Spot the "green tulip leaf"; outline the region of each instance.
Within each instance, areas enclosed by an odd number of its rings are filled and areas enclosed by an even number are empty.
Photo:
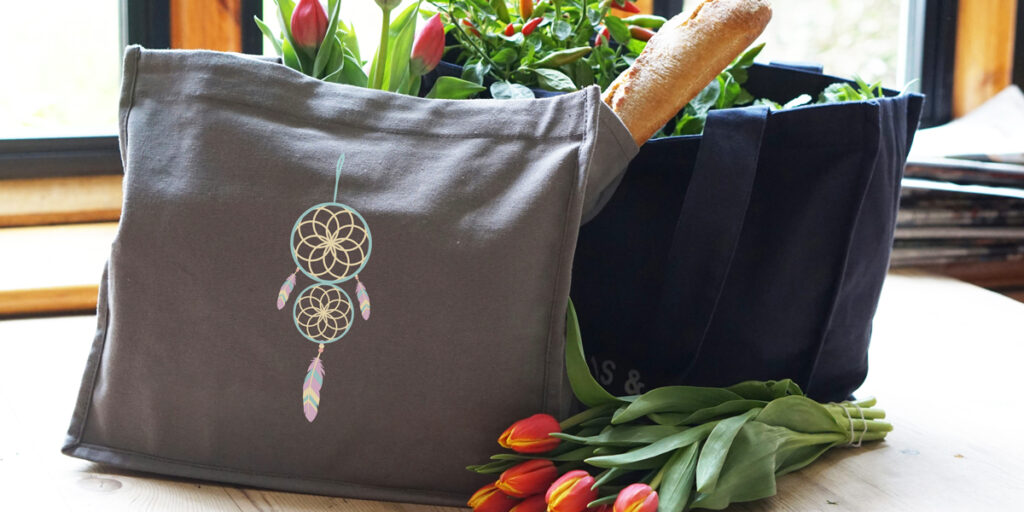
[[[254,20],[260,30],[265,37],[270,40],[278,56],[282,55],[281,39],[258,17],[254,16]]]
[[[626,473],[629,473],[627,469],[617,468],[609,468],[602,472],[595,478],[595,482],[591,488],[592,490],[596,489]]]
[[[302,72],[301,64],[290,42],[286,39],[282,41],[282,62],[287,66],[300,72]]]
[[[341,83],[359,87],[368,87],[368,78],[360,63],[355,56],[351,54],[347,46],[344,50],[345,65],[342,69]]]
[[[614,503],[617,498],[617,493],[602,497],[588,503],[587,505],[587,509],[594,509],[603,505],[610,505]]]
[[[465,467],[467,470],[481,474],[492,474],[501,473],[515,465],[516,461],[506,461],[497,461],[481,465],[473,465]]]
[[[553,436],[570,442],[595,446],[633,446],[653,443],[665,437],[684,431],[685,427],[664,426],[656,425],[628,425],[624,426],[609,427],[596,436],[584,437],[565,434],[553,434]]]
[[[398,90],[409,73],[409,65],[410,55],[414,40],[417,20],[416,16],[421,0],[403,10],[389,27],[389,34],[388,61],[386,65],[386,70],[383,80],[383,88],[393,92]]]
[[[587,463],[597,467],[604,468],[626,466],[637,462],[649,460],[675,450],[703,440],[713,429],[717,425],[717,421],[701,425],[661,439],[649,445],[616,455],[594,457],[586,459]]]
[[[771,496],[776,493],[775,471],[776,467],[776,453],[781,444],[791,432],[784,428],[771,426],[757,421],[749,421],[743,425],[736,437],[720,473],[715,489],[709,493],[698,493],[692,504],[693,508],[723,509],[731,503],[756,500]]]
[[[282,30],[283,37],[282,44],[282,59],[284,60],[289,57],[285,51],[286,46],[291,48],[291,58],[295,64],[294,66],[285,60],[285,64],[301,72],[308,74],[312,71],[312,61],[306,52],[298,51],[290,31],[290,21],[295,5],[291,0],[274,0],[278,7],[278,17]]]
[[[324,71],[332,59],[332,55],[336,48],[334,44],[338,25],[341,2],[338,0],[329,0],[329,13],[328,26],[323,40],[320,45],[315,57],[312,76],[317,78],[321,78]]]
[[[762,409],[751,409],[744,414],[720,421],[709,435],[700,453],[696,471],[696,487],[698,492],[703,493],[711,492],[715,486],[732,444],[741,427],[759,413]]]
[[[676,451],[667,463],[664,469],[664,475],[658,488],[659,498],[658,512],[682,512],[686,507],[690,499],[694,486],[700,443],[694,443]]]
[[[739,395],[746,399],[766,401],[769,401],[791,395],[804,395],[798,385],[789,379],[777,381],[772,380],[766,381],[745,381],[726,388],[726,389]]]
[[[649,391],[637,398],[626,409],[616,412],[612,420],[612,424],[620,424],[629,422],[652,413],[691,413],[709,407],[713,407],[732,400],[741,399],[739,395],[722,388],[716,388],[685,386],[666,386]]]
[[[595,407],[607,404],[620,403],[624,401],[608,392],[596,381],[591,373],[590,368],[585,358],[577,315],[573,304],[570,299],[567,309],[566,326],[566,344],[565,351],[566,367],[569,381],[574,394],[578,400],[589,407]],[[492,85],[492,96],[494,92],[494,85]]]
[[[752,409],[765,407],[768,402],[759,400],[732,400],[715,406],[698,410],[690,414],[678,413],[659,413],[647,415],[655,422],[664,425],[670,425],[674,426],[699,424],[711,420],[734,416]]]
[[[331,57],[327,65],[323,71],[325,75],[323,79],[330,82],[341,83],[342,73],[346,63],[345,56],[345,50],[340,38],[336,34],[331,44]]]
[[[343,20],[339,19],[338,22],[338,33],[345,48],[349,49],[357,62],[361,62],[361,59],[357,35],[352,24],[346,24]]]
[[[555,455],[548,453],[535,455],[512,453],[508,453],[496,454],[491,456],[491,460],[511,460],[518,461],[539,459],[543,459],[555,461],[581,461],[590,457],[594,454],[595,447],[585,446]]]
[[[801,396],[790,396],[773,400],[756,416],[756,421],[770,425],[782,427],[798,432],[809,433],[847,433],[848,429],[842,427],[826,407],[808,398]]]

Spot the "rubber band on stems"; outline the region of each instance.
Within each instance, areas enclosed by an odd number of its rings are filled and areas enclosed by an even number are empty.
[[[862,446],[862,442],[868,431],[868,424],[864,414],[863,408],[854,402],[845,402],[838,404],[848,418],[850,425],[850,438],[848,442],[845,446],[849,447],[858,448]],[[857,409],[864,425],[862,430],[861,430],[859,438],[854,442],[856,436],[852,417],[845,405],[846,404],[851,405]]]

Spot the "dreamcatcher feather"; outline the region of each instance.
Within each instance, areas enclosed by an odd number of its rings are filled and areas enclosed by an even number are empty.
[[[292,230],[291,253],[297,267],[280,288],[277,300],[278,310],[283,309],[296,285],[297,274],[301,272],[316,281],[296,297],[293,309],[293,320],[297,329],[307,339],[319,344],[319,351],[308,367],[304,381],[302,398],[304,415],[310,423],[318,416],[324,373],[322,355],[325,345],[342,338],[351,326],[354,309],[347,293],[335,284],[356,278],[356,295],[363,320],[369,320],[370,304],[366,288],[359,280],[359,275],[369,258],[371,246],[370,231],[363,217],[352,208],[337,202],[338,188],[345,155],[341,155],[336,166],[336,178],[333,201],[309,208],[296,222]]]
[[[312,360],[308,368],[303,387],[303,408],[306,419],[311,422],[316,418],[318,411],[320,399],[320,390],[323,383],[324,373],[324,367],[321,357],[324,347],[322,343],[316,358]]]
[[[280,289],[277,301],[277,307],[279,310],[283,309],[288,299],[290,294],[294,288],[296,283],[296,274],[294,271],[284,282]],[[296,272],[298,272],[297,268]]]
[[[370,301],[365,287],[358,278],[358,275],[356,275],[357,282],[356,293],[360,309],[361,315],[364,320],[368,320],[370,316]]]

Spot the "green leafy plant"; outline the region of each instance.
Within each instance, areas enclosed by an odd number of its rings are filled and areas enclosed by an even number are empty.
[[[495,98],[529,98],[534,96],[531,88],[560,92],[570,92],[594,84],[605,87],[627,67],[643,49],[654,30],[666,21],[663,17],[639,15],[621,19],[611,14],[613,8],[626,9],[633,5],[628,2],[572,0],[543,0],[535,4],[530,0],[517,1],[513,4],[503,0],[429,0],[445,18],[446,30],[457,42],[456,62],[463,65],[462,79],[482,86],[491,78],[490,93]]]
[[[762,105],[774,110],[781,110],[805,105],[867,100],[884,97],[880,82],[869,85],[859,77],[855,77],[856,88],[845,82],[833,83],[824,89],[815,103],[810,94],[802,94],[783,104],[764,98],[755,99],[743,86],[748,81],[748,69],[754,64],[754,60],[764,48],[764,42],[748,49],[736,59],[692,100],[688,105],[654,137],[702,134],[708,111],[750,105]]]
[[[515,452],[493,455],[490,463],[467,468],[480,474],[503,474],[494,485],[507,488],[508,473],[523,473],[511,469],[528,460],[547,459],[563,474],[560,493],[568,496],[555,507],[555,512],[580,512],[618,500],[655,502],[657,512],[680,512],[694,508],[722,509],[731,503],[755,500],[775,495],[777,477],[806,467],[832,447],[882,440],[891,429],[883,410],[874,408],[875,400],[822,404],[808,398],[792,380],[743,382],[726,388],[675,386],[657,388],[638,396],[613,396],[595,381],[585,360],[575,312],[570,303],[567,319],[566,367],[573,392],[588,409],[553,426],[540,429],[542,414],[515,423],[500,439]],[[589,490],[568,486],[563,479],[571,473],[574,480],[590,483]],[[563,504],[582,496],[590,500],[577,509]],[[543,447],[544,453],[521,453],[520,447]],[[536,432],[555,430],[548,435],[561,441],[557,446]],[[515,446],[506,441],[520,435]],[[651,501],[649,491],[658,495]],[[593,472],[593,481],[584,479]]]

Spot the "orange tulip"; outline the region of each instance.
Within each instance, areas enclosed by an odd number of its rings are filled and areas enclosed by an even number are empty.
[[[545,414],[538,414],[515,422],[502,433],[497,442],[503,447],[511,449],[519,453],[543,453],[551,450],[558,446],[560,440],[549,435],[551,433],[561,432],[558,421],[552,416]]]
[[[513,507],[509,512],[546,512],[547,508],[544,495],[540,494],[525,499]]]
[[[507,512],[520,502],[519,500],[511,497],[501,492],[495,485],[495,483],[491,483],[484,486],[475,492],[468,501],[467,504],[475,512]]]
[[[522,498],[538,494],[544,493],[558,477],[558,471],[551,460],[537,459],[523,462],[512,467],[502,473],[495,484],[501,491],[510,496]]]
[[[649,485],[641,483],[637,483],[628,486],[619,493],[614,503],[613,512],[655,512],[658,507],[659,501],[657,492],[652,489]]]
[[[598,498],[598,492],[593,487],[595,479],[584,470],[574,470],[564,474],[549,487],[545,497],[548,507],[548,512],[583,512],[589,503]]]

